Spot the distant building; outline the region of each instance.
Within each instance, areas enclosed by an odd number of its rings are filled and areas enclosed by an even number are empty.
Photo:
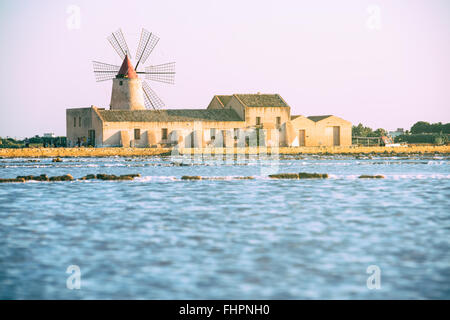
[[[397,130],[395,131],[389,131],[389,135],[394,138],[400,135],[405,134],[404,129],[402,128],[397,128]]]
[[[53,133],[44,133],[43,136],[45,138],[54,138],[55,136],[55,134]]]

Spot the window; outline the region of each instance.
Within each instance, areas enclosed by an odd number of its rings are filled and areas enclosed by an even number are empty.
[[[261,123],[261,117],[256,117],[256,125],[260,125]]]
[[[120,87],[121,86],[123,85],[123,81],[121,79],[119,82]]]
[[[162,128],[162,140],[167,140],[168,134],[168,129],[166,128]]]
[[[240,128],[234,128],[234,139],[237,140],[238,139],[239,129]]]
[[[134,129],[134,139],[136,140],[140,140],[140,129]]]
[[[210,128],[210,139],[213,140],[215,139],[216,131],[216,129],[214,128]]]
[[[81,127],[81,117],[79,117],[79,127]]]
[[[281,123],[281,117],[276,117],[276,126],[279,127],[280,127]]]
[[[74,127],[76,127],[76,117],[74,117]]]

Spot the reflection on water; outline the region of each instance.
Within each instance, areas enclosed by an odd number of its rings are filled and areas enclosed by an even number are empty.
[[[47,158],[32,163],[26,159],[0,159],[0,178],[44,174],[51,176],[69,173],[76,178],[92,173],[122,174],[139,173],[143,176],[133,181],[109,182],[105,181],[39,182],[0,185],[0,298],[75,299],[141,298],[160,299],[259,299],[348,298],[363,299],[406,298],[450,298],[450,218],[449,214],[450,170],[448,157],[376,157],[364,159],[334,156],[326,157],[282,157],[276,167],[270,159],[245,158],[227,162],[211,158],[191,163],[185,159],[151,158],[94,158],[66,159],[61,163],[53,163]],[[277,170],[281,172],[317,172],[330,174],[330,180],[269,180],[267,174]],[[81,269],[81,290],[66,289],[66,270],[69,265],[78,265]],[[378,265],[381,269],[381,290],[369,290],[366,285],[368,265]],[[254,176],[255,180],[225,180],[179,181],[181,175],[220,176]],[[356,179],[360,174],[384,174],[386,179],[368,180]]]

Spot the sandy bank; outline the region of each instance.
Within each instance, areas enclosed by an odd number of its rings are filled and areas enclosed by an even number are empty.
[[[179,154],[215,154],[223,153],[228,154],[256,154],[260,153],[264,154],[272,152],[282,154],[384,154],[388,153],[395,154],[426,153],[450,153],[450,146],[419,146],[397,147],[350,147],[293,147],[287,148],[283,147],[279,148],[216,148],[179,149]],[[32,148],[14,149],[0,148],[0,157],[4,158],[29,157],[91,157],[128,156],[147,156],[170,155],[173,149],[168,148]]]

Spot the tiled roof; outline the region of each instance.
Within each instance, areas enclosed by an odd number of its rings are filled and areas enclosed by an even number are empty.
[[[165,122],[201,121],[243,121],[233,109],[172,109],[170,110],[162,110],[158,111],[152,110],[98,110],[100,117],[106,122]]]
[[[332,116],[333,115],[324,115],[320,116],[309,116],[308,119],[313,120],[311,121],[317,122]]]
[[[249,107],[290,107],[278,94],[234,94],[244,104]]]

